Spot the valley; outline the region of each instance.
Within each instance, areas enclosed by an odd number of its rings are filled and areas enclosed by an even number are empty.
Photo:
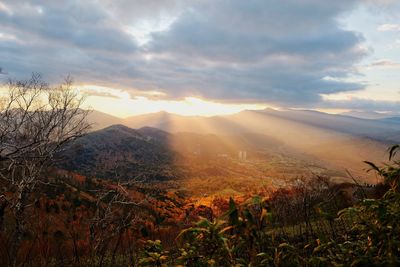
[[[379,181],[373,173],[366,172],[368,166],[362,161],[367,160],[377,162],[383,161],[386,155],[386,148],[398,139],[399,129],[395,126],[384,122],[308,111],[281,111],[267,110],[262,112],[247,111],[234,115],[210,117],[187,117],[164,113],[150,114],[121,120],[109,118],[101,121],[114,125],[92,131],[71,145],[62,153],[65,158],[63,168],[82,174],[113,181],[117,180],[160,184],[172,190],[179,190],[192,197],[194,201],[209,202],[216,197],[244,197],[256,194],[268,195],[272,191],[293,186],[297,179],[314,179],[313,177],[326,177],[338,183],[357,181],[361,183],[375,184]],[[91,122],[94,126],[103,114],[94,111],[96,119]],[[363,131],[362,135],[356,131]]]
[[[339,181],[349,181],[349,173],[356,178],[368,183],[377,183],[376,176],[365,172],[367,167],[363,161],[384,162],[386,157],[386,151],[387,147],[400,141],[400,129],[397,124],[389,122],[385,119],[363,119],[349,116],[328,114],[314,111],[292,110],[279,111],[270,109],[262,111],[244,111],[233,115],[205,117],[181,116],[164,112],[111,120],[108,115],[95,111],[92,118],[93,130],[99,129],[97,121],[106,121],[110,124],[117,123],[132,128],[143,129],[154,129],[153,133],[144,133],[148,138],[161,144],[166,148],[179,154],[174,160],[174,164],[180,164],[188,168],[190,164],[183,164],[198,152],[197,158],[220,158],[231,159],[226,165],[234,165],[240,151],[247,151],[248,155],[247,160],[250,165],[246,167],[256,174],[259,170],[270,172],[251,176],[256,177],[284,177],[290,180],[296,176],[307,176],[311,173],[318,175],[327,175]],[[100,120],[104,114],[108,120]],[[162,130],[166,133],[160,135]]]

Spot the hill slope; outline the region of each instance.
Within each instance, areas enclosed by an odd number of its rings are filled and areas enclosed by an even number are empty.
[[[386,148],[393,143],[400,142],[400,124],[387,119],[361,119],[348,116],[327,114],[321,112],[302,110],[290,110],[280,111],[268,109],[259,111],[244,111],[233,115],[208,117],[190,116],[183,116],[162,112],[132,117],[116,121],[133,128],[145,127],[136,133],[150,139],[146,142],[153,143],[186,157],[198,152],[201,146],[202,155],[228,154],[232,157],[237,157],[238,151],[243,150],[253,151],[264,150],[276,158],[282,152],[285,157],[292,156],[300,160],[303,158],[321,161],[326,168],[344,172],[349,169],[354,175],[365,176],[366,165],[362,161],[382,162],[385,158]],[[154,127],[164,131],[154,130]],[[112,119],[106,122],[111,123]]]
[[[393,143],[400,142],[400,125],[386,120],[375,120],[355,118],[348,116],[328,114],[320,112],[303,110],[291,110],[279,111],[270,109],[259,111],[244,111],[234,115],[209,117],[187,116],[182,116],[163,112],[133,117],[124,120],[124,124],[134,127],[140,127],[145,125],[159,128],[172,133],[187,132],[205,134],[215,134],[227,136],[232,135],[243,135],[248,134],[263,135],[282,143],[287,147],[309,156],[325,161],[329,168],[344,170],[349,170],[356,175],[365,175],[365,165],[362,160],[380,162],[384,160],[386,148]],[[264,145],[258,139],[258,145],[264,147],[270,145]],[[254,138],[247,138],[251,141]]]
[[[144,135],[144,131],[138,131],[122,125],[114,125],[104,129],[90,133],[70,145],[63,153],[64,159],[62,167],[68,170],[78,171],[89,176],[96,176],[104,178],[112,178],[156,180],[160,180],[173,178],[175,174],[172,165],[175,155],[164,145],[157,140],[153,140],[151,137]]]

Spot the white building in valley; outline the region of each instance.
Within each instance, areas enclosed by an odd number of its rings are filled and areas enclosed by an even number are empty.
[[[239,161],[246,161],[247,159],[247,151],[239,151],[238,153],[238,157]]]

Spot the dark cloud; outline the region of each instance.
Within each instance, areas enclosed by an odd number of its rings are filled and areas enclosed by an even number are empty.
[[[77,81],[145,90],[156,90],[165,92],[167,97],[176,98],[193,95],[225,101],[267,102],[287,106],[298,106],[321,102],[320,94],[327,94],[362,89],[365,84],[345,82],[345,78],[357,74],[355,66],[368,52],[363,46],[364,39],[359,33],[343,29],[338,23],[337,18],[352,10],[354,6],[365,1],[347,0],[328,1],[312,0],[245,0],[192,1],[172,0],[128,0],[81,1],[75,0],[66,2],[52,1],[10,1],[3,2],[8,9],[0,8],[0,19],[1,31],[14,38],[0,39],[0,65],[13,76],[24,77],[33,71],[42,72],[46,78],[55,81],[68,74],[72,75]],[[152,32],[150,42],[141,46],[127,30],[144,20],[159,19],[164,16],[178,16],[166,31]]]
[[[75,46],[81,49],[86,49],[124,53],[131,53],[135,51],[137,47],[134,41],[131,37],[119,29],[118,23],[108,18],[107,14],[103,10],[93,3],[89,1],[69,1],[65,3],[50,1],[32,1],[35,5],[18,1],[9,1],[12,13],[0,12],[0,20],[3,27],[20,37],[26,37],[21,41],[40,42],[45,46],[45,42],[58,42],[62,45],[68,46],[69,45]]]
[[[136,22],[141,19],[152,18],[161,18],[164,16],[170,16],[179,14],[181,9],[187,5],[189,1],[183,0],[118,0],[104,0],[100,2],[108,12],[110,16],[116,18],[124,23],[128,23]]]
[[[321,94],[331,93],[362,89],[365,85],[338,81],[355,73],[353,66],[368,52],[362,48],[363,38],[357,33],[340,29],[336,18],[351,7],[356,1],[337,1],[330,3],[312,0],[304,1],[273,1],[251,0],[249,1],[220,1],[202,2],[194,6],[180,17],[171,27],[169,31],[154,33],[148,49],[155,54],[169,55],[170,60],[162,65],[173,66],[174,72],[179,73],[179,79],[164,79],[161,74],[158,86],[168,87],[168,92],[181,95],[189,88],[204,96],[220,99],[235,99],[260,100],[278,103],[282,105],[318,101]],[[336,78],[327,81],[326,77]]]
[[[118,77],[125,72],[135,73],[135,69],[130,61],[139,52],[135,39],[124,31],[118,21],[111,19],[105,10],[94,1],[77,1],[62,2],[54,1],[4,1],[7,10],[0,9],[0,17],[1,31],[14,38],[0,39],[0,63],[5,71],[9,72],[11,77],[24,78],[32,72],[41,72],[45,78],[55,82],[70,74],[78,81],[85,82],[95,82],[109,84],[118,81],[125,82],[125,77]]]

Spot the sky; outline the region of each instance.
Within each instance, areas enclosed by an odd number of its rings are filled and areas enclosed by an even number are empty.
[[[60,83],[68,75],[73,78],[77,89],[87,97],[85,106],[121,117],[152,112],[165,111],[186,115],[205,115],[229,114],[247,109],[279,108],[312,109],[336,113],[349,110],[386,112],[396,114],[400,112],[400,1],[396,0],[203,0],[75,0],[66,1],[36,0],[0,0],[0,79],[28,79],[32,72],[40,73],[50,83]]]

